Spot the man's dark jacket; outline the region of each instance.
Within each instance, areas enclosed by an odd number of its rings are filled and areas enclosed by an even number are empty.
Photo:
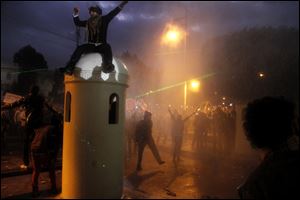
[[[74,22],[76,26],[85,27],[86,27],[88,28],[89,34],[88,42],[95,43],[101,43],[106,44],[107,42],[107,32],[108,26],[110,22],[121,10],[121,8],[117,7],[106,15],[102,16],[100,29],[98,32],[99,35],[97,35],[93,36],[89,27],[87,27],[87,20],[81,21],[79,18],[79,16],[73,17]]]

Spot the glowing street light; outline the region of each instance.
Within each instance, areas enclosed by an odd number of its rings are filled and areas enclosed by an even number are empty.
[[[184,30],[181,28],[175,25],[171,24],[167,24],[166,28],[165,29],[164,33],[162,37],[161,43],[162,45],[166,45],[172,47],[176,47],[184,38],[186,34]]]
[[[169,41],[174,41],[174,42],[178,40],[179,38],[178,34],[180,34],[178,32],[174,30],[170,30],[170,31],[166,33],[166,36]]]
[[[197,80],[191,80],[190,83],[190,90],[192,90],[194,92],[198,92],[200,87],[200,82]],[[188,109],[187,108],[187,95],[188,81],[185,81],[184,88],[184,110]]]
[[[194,92],[200,91],[199,90],[200,86],[200,82],[197,80],[192,80],[190,84],[190,89]]]
[[[259,72],[258,74],[259,78],[264,78],[265,76],[266,75],[262,72]]]

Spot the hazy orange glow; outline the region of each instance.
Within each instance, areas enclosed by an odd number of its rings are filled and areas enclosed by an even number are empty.
[[[192,80],[190,84],[190,89],[195,92],[198,92],[200,87],[200,82],[197,80]]]
[[[167,24],[167,25],[164,31],[161,42],[162,45],[166,45],[172,47],[177,47],[180,42],[184,39],[185,35],[186,34],[184,30],[177,26],[172,24]]]

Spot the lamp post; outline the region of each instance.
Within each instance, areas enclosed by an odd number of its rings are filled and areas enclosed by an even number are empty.
[[[187,81],[185,81],[184,88],[184,110],[186,110],[187,104]]]
[[[177,21],[183,19],[184,19],[185,23],[184,24],[184,30],[177,26],[172,23],[167,25],[165,33],[162,38],[162,43],[163,45],[167,45],[171,47],[176,47],[178,43],[182,40],[183,40],[184,50],[184,65],[186,65],[187,57],[187,13],[187,9],[188,8],[184,7],[185,11],[185,13],[184,17],[178,18],[172,21]],[[185,81],[184,86],[184,110],[186,110],[187,104],[187,89],[188,85],[187,81]]]
[[[200,87],[200,82],[197,80],[191,80],[190,82],[189,80],[190,86],[190,90],[195,91],[193,92],[198,92]],[[186,110],[187,106],[187,93],[188,85],[188,81],[185,81],[184,86],[184,110]]]

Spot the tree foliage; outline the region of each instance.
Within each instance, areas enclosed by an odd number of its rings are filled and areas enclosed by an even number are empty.
[[[207,68],[216,72],[216,76],[210,81],[212,83],[207,87],[208,95],[212,96],[214,91],[217,91],[225,96],[230,96],[238,100],[247,101],[250,99],[268,95],[277,96],[284,96],[295,101],[299,101],[299,30],[294,28],[282,27],[275,28],[269,27],[257,28],[244,29],[240,31],[216,38],[207,42],[202,51],[204,57],[207,58],[205,64]],[[262,79],[258,75],[259,72],[263,72],[265,75]]]
[[[14,54],[13,58],[13,62],[19,67],[19,72],[17,84],[14,87],[15,92],[25,95],[27,93],[31,85],[36,84],[37,78],[37,70],[47,69],[48,68],[46,60],[45,60],[43,55],[35,50],[34,48],[29,45],[27,45]]]

